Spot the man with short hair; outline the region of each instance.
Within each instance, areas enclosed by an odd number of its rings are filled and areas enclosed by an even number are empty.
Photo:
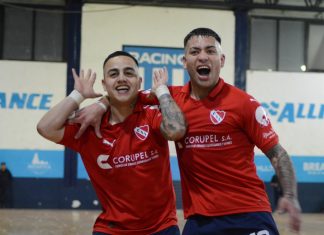
[[[73,76],[75,81],[74,90],[71,94],[47,112],[37,125],[38,132],[47,139],[66,146],[80,153],[85,166],[103,209],[96,221],[93,230],[93,235],[154,235],[176,235],[180,233],[177,224],[175,201],[175,196],[172,183],[169,160],[168,140],[178,140],[185,134],[186,126],[182,112],[171,97],[166,85],[167,79],[166,69],[154,72],[154,83],[153,90],[156,94],[160,103],[161,113],[156,106],[142,105],[137,98],[142,80],[138,73],[138,63],[134,57],[124,51],[118,51],[109,55],[104,63],[104,78],[101,83],[109,95],[109,109],[105,112],[100,129],[103,138],[97,138],[92,128],[87,128],[81,138],[75,140],[74,135],[79,131],[80,125],[66,123],[71,112],[77,109],[79,104],[86,98],[93,98],[101,95],[94,92],[93,87],[96,75],[89,70],[86,75],[82,70],[79,77],[73,69]]]
[[[285,149],[280,145],[278,136],[273,129],[269,118],[260,103],[247,93],[225,82],[220,76],[220,71],[225,63],[225,57],[221,47],[221,40],[218,34],[207,28],[197,28],[190,32],[184,39],[185,54],[183,59],[184,67],[188,72],[190,77],[190,82],[182,87],[170,87],[171,94],[185,115],[188,125],[188,130],[185,136],[180,140],[176,141],[176,145],[181,178],[184,213],[187,220],[183,235],[203,234],[238,234],[243,235],[260,234],[275,235],[279,234],[271,214],[271,209],[264,185],[257,175],[254,160],[254,147],[257,146],[268,157],[277,173],[283,188],[284,194],[279,206],[279,210],[288,211],[290,216],[290,228],[295,231],[300,231],[300,208],[297,197],[296,179],[291,161]]]

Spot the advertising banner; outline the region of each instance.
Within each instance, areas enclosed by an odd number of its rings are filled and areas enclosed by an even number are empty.
[[[62,178],[64,170],[64,154],[63,147],[46,140],[37,133],[36,126],[41,117],[55,104],[65,97],[66,85],[66,63],[60,63],[28,62],[10,61],[0,61],[0,128],[1,132],[0,139],[0,160],[5,162],[12,173],[14,177]]]
[[[247,76],[247,92],[253,96],[261,103],[268,113],[275,131],[278,133],[281,145],[285,148],[291,157],[295,168],[298,182],[324,182],[324,147],[322,137],[324,130],[324,95],[323,91],[324,83],[323,74],[317,73],[267,72],[257,71],[248,71]],[[258,174],[263,180],[268,181],[274,172],[269,161],[266,157],[258,157],[257,155],[256,159]],[[256,149],[256,151],[260,156],[262,153]]]
[[[144,79],[144,89],[150,89],[152,86],[152,82],[153,74],[154,70],[160,69],[166,67],[168,71],[168,75],[169,79],[168,83],[171,85],[180,86],[184,85],[185,83],[189,81],[189,75],[183,67],[182,59],[183,57],[183,48],[152,47],[144,46],[133,46],[127,45],[123,46],[123,50],[128,52],[134,56],[138,61],[140,69],[140,72]]]

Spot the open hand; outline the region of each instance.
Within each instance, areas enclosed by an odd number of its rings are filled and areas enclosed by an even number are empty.
[[[155,71],[154,72],[153,77],[153,81],[152,92],[154,92],[155,93],[157,88],[162,85],[167,85],[168,79],[168,72],[166,68],[167,67],[163,67],[163,69],[159,69]]]
[[[98,93],[95,92],[93,88],[94,83],[96,79],[96,73],[91,71],[91,69],[88,70],[86,74],[84,74],[84,70],[81,70],[79,77],[73,67],[72,72],[74,80],[74,89],[80,92],[84,98],[94,98],[102,96],[102,94]]]
[[[288,198],[284,196],[285,197],[280,198],[278,205],[278,209],[277,210],[280,214],[288,212],[289,216],[289,227],[292,232],[299,233],[301,225],[301,209],[298,200],[294,198]]]
[[[98,104],[99,100],[98,102],[94,103],[76,111],[74,114],[73,118],[69,119],[70,124],[71,123],[76,123],[81,124],[79,131],[76,133],[75,138],[78,139],[84,132],[88,127],[88,126],[92,126],[94,128],[96,136],[99,138],[103,138],[102,137],[100,130],[101,122],[103,116],[106,111]],[[106,101],[106,105],[109,105],[108,101],[107,103]]]

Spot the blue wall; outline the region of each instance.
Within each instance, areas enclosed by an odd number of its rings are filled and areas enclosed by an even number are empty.
[[[76,185],[72,187],[64,185],[63,179],[46,179],[24,178],[15,178],[13,183],[11,207],[16,208],[31,208],[54,209],[71,209],[72,207],[73,200],[78,200],[81,204],[77,209],[95,209],[100,210],[100,205],[96,205],[93,203],[97,198],[89,180],[77,180]],[[306,213],[318,213],[324,211],[324,183],[299,183],[298,186],[299,194],[299,198],[303,212]],[[177,208],[182,208],[181,201],[181,187],[179,181],[174,181],[174,185],[177,198]],[[272,194],[272,190],[269,183],[266,183],[266,187],[271,203],[273,199]]]
[[[15,208],[58,208],[65,209],[72,208],[72,202],[77,199],[80,203],[79,209],[100,209],[100,205],[93,203],[97,199],[79,155],[75,158],[76,166],[76,174],[72,184],[66,181],[63,174],[64,168],[64,154],[63,150],[57,151],[25,150],[0,150],[0,161],[5,161],[12,172],[14,177],[12,188],[11,206]],[[292,161],[295,168],[298,182],[298,189],[300,202],[304,212],[312,213],[321,212],[324,208],[324,156],[320,157],[310,156],[292,156]],[[263,155],[256,155],[255,160],[257,172],[260,178],[265,182],[270,201],[272,201],[272,190],[269,183],[274,171],[268,159]],[[177,207],[182,209],[181,200],[181,192],[180,177],[177,160],[174,155],[170,160],[175,189],[177,196]]]

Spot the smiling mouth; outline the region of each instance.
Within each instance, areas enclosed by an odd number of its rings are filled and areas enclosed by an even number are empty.
[[[197,73],[201,76],[208,76],[210,72],[210,68],[207,66],[199,66],[196,71],[197,71]]]
[[[117,92],[123,94],[128,92],[130,88],[127,86],[119,86],[117,87],[116,88]]]

